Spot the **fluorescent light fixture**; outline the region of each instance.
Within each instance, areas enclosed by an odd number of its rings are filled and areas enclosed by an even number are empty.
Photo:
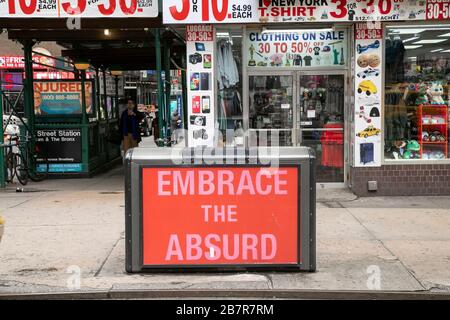
[[[398,34],[418,34],[423,32],[427,30],[425,29],[420,28],[422,29],[414,28],[416,29],[396,29],[390,30]]]
[[[450,30],[450,26],[445,26],[427,25],[397,25],[393,28],[399,29],[406,28],[419,28],[417,27],[423,28],[427,28],[435,30]],[[388,28],[390,27],[394,27],[392,26],[388,26]]]
[[[413,60],[417,60],[417,57],[408,57],[408,59]]]
[[[415,40],[421,38],[419,37],[416,36],[403,40],[403,44],[404,43]]]
[[[437,37],[450,37],[450,32],[448,33],[442,34]]]
[[[313,29],[269,29],[263,28],[262,32],[260,33],[295,33],[314,32],[329,32],[333,31],[333,28]]]
[[[232,35],[232,38],[241,38],[244,36],[240,35]]]
[[[408,45],[403,47],[407,50],[412,49],[416,49],[421,47],[424,45]]]
[[[433,53],[435,52],[438,52],[444,50],[441,48],[437,49],[436,49],[429,51]]]
[[[440,52],[445,53],[443,52],[447,53],[450,52],[450,49],[446,50]]]
[[[421,41],[414,42],[414,44],[434,44],[442,42],[447,41],[447,39],[425,39],[423,40],[419,40]]]
[[[231,35],[227,32],[218,32],[215,34],[219,37],[228,37]]]

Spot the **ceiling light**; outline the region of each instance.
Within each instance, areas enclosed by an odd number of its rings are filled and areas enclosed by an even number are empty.
[[[403,40],[403,44],[404,43],[415,40],[421,38],[419,37],[416,36]]]
[[[444,50],[441,48],[437,49],[436,49],[429,51],[433,53],[435,52],[438,52]]]
[[[218,32],[215,34],[219,37],[228,37],[231,35],[227,32]]]
[[[78,61],[74,63],[74,64],[76,68],[76,69],[81,70],[83,71],[88,69],[90,65],[88,62],[84,61]]]
[[[444,33],[446,34],[442,34],[437,37],[450,37],[450,33]]]
[[[296,33],[315,32],[329,32],[334,31],[333,28],[313,29],[271,29],[263,28],[262,32],[260,33]]]
[[[448,40],[446,39],[428,39],[424,40],[421,40],[413,43],[416,44],[433,44],[443,42]]]
[[[403,47],[407,50],[410,49],[414,49],[424,46],[422,45],[408,45],[406,46]]]
[[[442,27],[434,25],[396,25],[395,28],[415,28],[419,27],[424,28],[429,28],[435,30],[450,30],[450,27],[446,26],[447,27]]]
[[[448,49],[440,52],[444,53],[445,51],[445,53],[450,52],[450,49]]]
[[[422,29],[414,28],[416,29],[394,29],[390,31],[392,31],[399,34],[416,34],[421,33],[427,30],[425,29],[420,28]]]
[[[104,29],[104,34],[105,36],[109,36],[110,34],[110,33],[109,29]]]

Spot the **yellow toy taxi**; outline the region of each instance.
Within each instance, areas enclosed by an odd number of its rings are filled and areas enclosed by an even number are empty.
[[[371,125],[372,126],[368,126],[367,128],[360,132],[356,134],[356,136],[360,137],[369,138],[367,137],[372,136],[379,135],[381,132],[381,130],[376,128],[375,127]]]
[[[369,80],[365,80],[361,82],[358,87],[358,93],[362,93],[365,92],[367,96],[370,96],[372,94],[376,94],[377,92],[377,88],[373,82]]]

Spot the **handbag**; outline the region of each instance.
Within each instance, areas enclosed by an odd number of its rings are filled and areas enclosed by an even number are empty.
[[[113,144],[120,145],[121,145],[122,141],[122,136],[119,131],[111,131],[108,136],[107,139],[107,141]]]

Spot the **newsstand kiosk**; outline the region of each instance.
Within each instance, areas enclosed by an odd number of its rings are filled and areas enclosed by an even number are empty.
[[[245,149],[231,148],[161,148],[157,149],[136,148],[129,151],[126,156],[126,272],[242,270],[281,270],[316,271],[315,226],[315,179],[314,166],[315,158],[310,148],[304,147],[286,148],[262,147]]]

